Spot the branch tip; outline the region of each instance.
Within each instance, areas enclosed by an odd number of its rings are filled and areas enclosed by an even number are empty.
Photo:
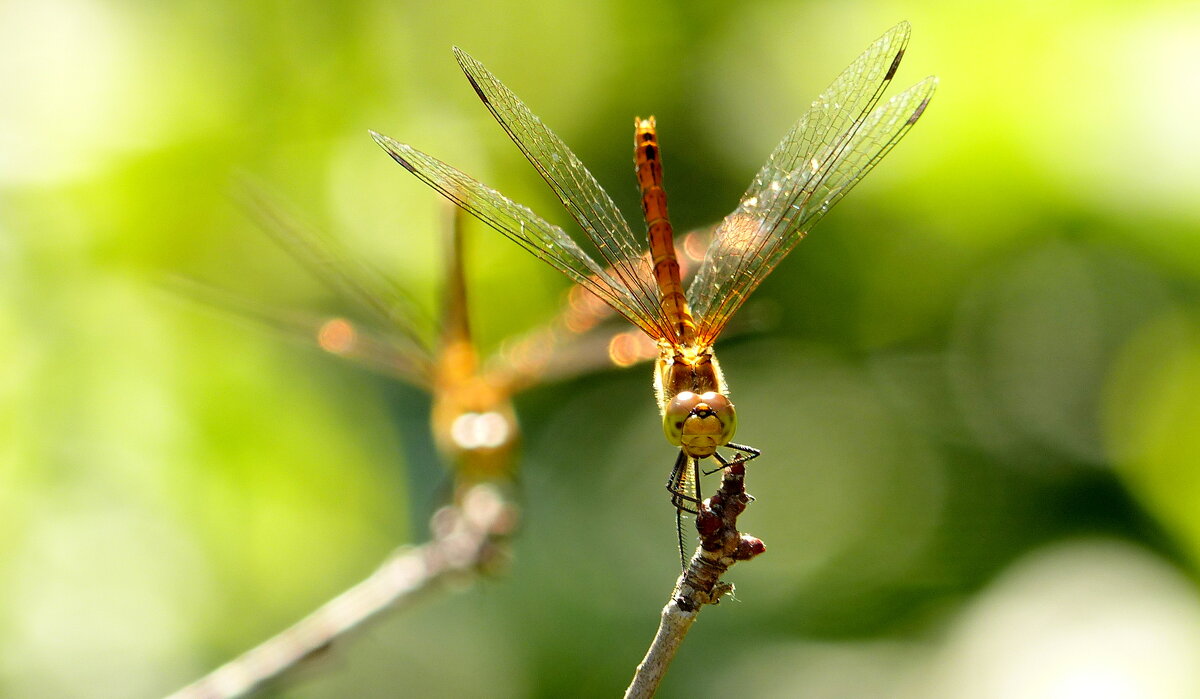
[[[663,609],[658,631],[625,694],[626,699],[653,696],[694,620],[705,605],[719,603],[722,598],[733,593],[735,586],[719,578],[736,562],[753,558],[766,551],[765,544],[757,537],[739,532],[736,519],[754,499],[745,492],[745,468],[743,463],[731,463],[724,469],[720,488],[700,505],[695,520],[701,543],[687,566],[679,577],[669,600]]]

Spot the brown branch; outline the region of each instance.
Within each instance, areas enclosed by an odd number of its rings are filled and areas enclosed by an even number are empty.
[[[224,699],[245,695],[323,651],[356,627],[386,610],[410,604],[422,593],[426,593],[453,579],[472,576],[493,569],[506,560],[508,550],[506,543],[516,524],[516,510],[493,486],[477,484],[461,498],[461,505],[444,507],[435,514],[432,522],[433,536],[429,543],[401,550],[391,556],[368,577],[331,600],[291,627],[171,695],[168,699]]]
[[[734,463],[724,469],[721,486],[715,494],[701,504],[696,522],[701,542],[687,567],[681,574],[668,602],[663,609],[658,631],[625,694],[626,699],[649,697],[653,696],[690,627],[705,604],[717,604],[723,596],[733,591],[733,584],[721,581],[721,577],[735,562],[752,558],[766,550],[762,540],[737,531],[737,518],[752,500],[745,490],[745,463]]]

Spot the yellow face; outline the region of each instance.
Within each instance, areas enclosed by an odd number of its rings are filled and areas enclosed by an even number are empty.
[[[700,394],[684,391],[676,395],[668,404],[664,412],[664,431],[671,444],[681,447],[688,456],[695,458],[705,458],[713,455],[718,447],[727,444],[732,438],[736,430],[736,415],[733,404],[722,394],[714,392]]]

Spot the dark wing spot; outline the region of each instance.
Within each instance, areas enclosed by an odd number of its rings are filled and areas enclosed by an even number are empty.
[[[909,118],[907,123],[911,125],[915,123],[923,113],[929,102],[929,98],[925,98],[918,106],[914,112]]]
[[[389,149],[387,152],[393,159],[413,174],[418,174],[414,166],[407,160],[395,152]]]
[[[476,81],[474,77],[467,73],[468,79],[481,101],[486,104],[489,104],[489,100]]]
[[[891,80],[895,74],[903,57],[905,50],[901,49],[897,54],[894,59],[884,78],[885,81]]]

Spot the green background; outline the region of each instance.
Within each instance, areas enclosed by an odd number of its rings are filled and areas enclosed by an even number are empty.
[[[748,480],[757,500],[741,524],[768,544],[766,555],[733,571],[737,597],[703,613],[667,678],[662,696],[899,697],[1200,697],[1200,311],[1200,11],[1187,2],[811,3],[122,2],[94,0],[9,1],[0,6],[0,695],[27,697],[163,695],[279,630],[370,571],[394,547],[414,540],[445,482],[426,432],[428,401],[422,394],[164,293],[161,278],[191,276],[278,307],[334,309],[333,295],[272,246],[236,204],[239,176],[260,181],[362,256],[391,271],[433,312],[441,287],[441,201],[370,142],[369,127],[440,157],[560,223],[567,216],[475,97],[449,53],[458,44],[485,63],[572,146],[626,211],[637,213],[630,147],[633,115],[657,115],[676,229],[710,224],[729,211],[780,135],[839,70],[893,23],[908,18],[915,30],[897,85],[939,74],[940,91],[916,128],[754,295],[762,326],[718,346],[741,420],[739,439],[764,449]],[[661,486],[671,462],[643,366],[560,381],[522,395],[524,524],[509,573],[385,619],[276,690],[290,696],[612,696],[623,689],[650,639],[676,571],[672,512]],[[567,282],[493,231],[475,224],[467,232],[473,320],[485,349],[553,317]]]

